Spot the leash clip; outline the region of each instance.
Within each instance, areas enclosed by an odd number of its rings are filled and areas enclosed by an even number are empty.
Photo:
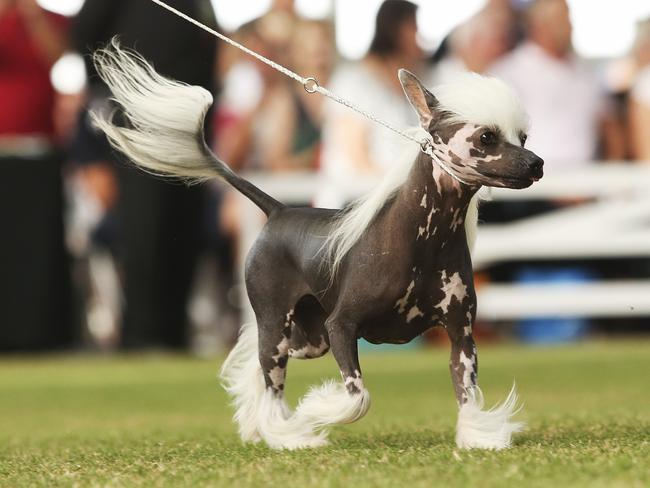
[[[426,154],[427,154],[433,157],[433,143],[431,139],[430,138],[426,138],[419,142],[421,151]]]
[[[305,91],[311,94],[311,93],[315,93],[320,87],[318,80],[313,77],[306,77],[303,83],[303,87]]]
[[[459,183],[468,184],[464,181],[451,170],[439,157],[434,154],[434,147],[432,138],[428,137],[421,140],[419,144],[422,152],[430,156],[432,160],[442,168],[442,170]]]

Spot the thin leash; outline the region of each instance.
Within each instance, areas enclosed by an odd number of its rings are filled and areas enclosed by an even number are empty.
[[[451,171],[433,152],[433,143],[430,137],[419,139],[364,110],[352,102],[337,95],[319,84],[318,80],[312,76],[304,77],[250,49],[171,6],[161,0],[151,0],[152,2],[236,48],[244,52],[288,77],[300,83],[309,94],[318,93],[334,101],[355,111],[370,120],[419,145],[420,149],[438,163],[451,177],[460,182],[465,183]]]

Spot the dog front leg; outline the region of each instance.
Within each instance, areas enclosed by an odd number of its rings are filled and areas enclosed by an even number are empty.
[[[478,363],[477,349],[470,329],[467,333],[461,332],[460,334],[454,333],[448,333],[451,343],[451,350],[449,366],[456,397],[459,407],[467,403],[469,391],[477,387]]]
[[[446,326],[451,343],[450,371],[459,408],[456,439],[459,448],[475,448],[498,449],[510,447],[512,434],[521,431],[524,424],[510,420],[518,412],[517,403],[517,397],[514,386],[506,399],[503,403],[488,410],[483,410],[484,402],[482,393],[478,386],[478,359],[476,346],[472,334],[472,322],[468,313],[468,322],[459,326]]]

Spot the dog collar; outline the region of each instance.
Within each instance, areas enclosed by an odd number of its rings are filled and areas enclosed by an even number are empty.
[[[468,185],[470,184],[464,181],[453,172],[450,169],[434,152],[433,149],[434,148],[432,138],[429,136],[422,141],[420,145],[422,151],[430,157],[437,164],[451,177],[455,180],[463,184]]]

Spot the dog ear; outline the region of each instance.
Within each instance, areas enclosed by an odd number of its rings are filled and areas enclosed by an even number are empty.
[[[435,112],[439,102],[431,92],[427,90],[415,75],[404,69],[400,69],[398,73],[399,79],[405,94],[410,103],[418,114],[421,126],[427,131],[431,122],[435,117]]]

